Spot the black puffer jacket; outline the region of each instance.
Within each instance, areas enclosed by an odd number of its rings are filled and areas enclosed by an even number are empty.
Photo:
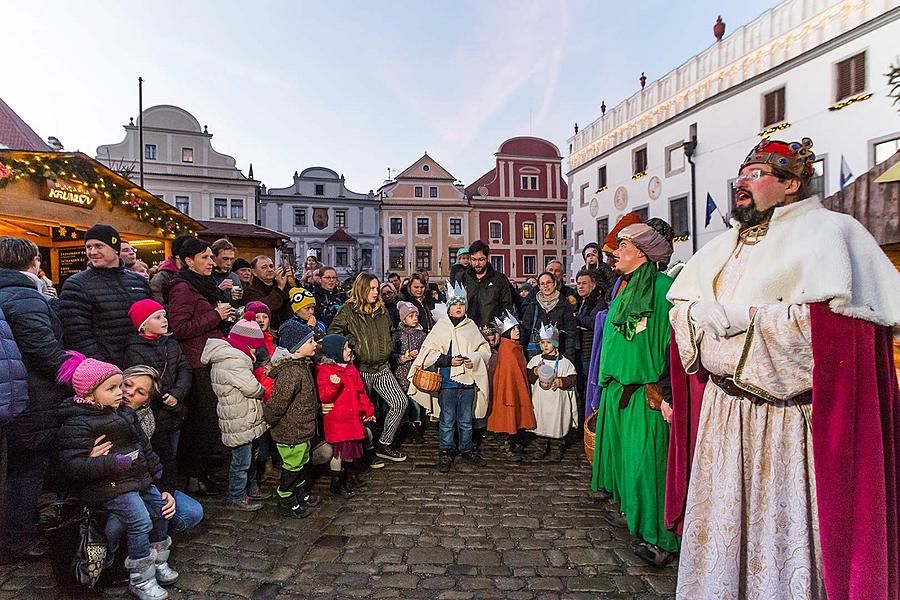
[[[137,365],[146,365],[154,367],[160,374],[159,387],[161,392],[153,401],[154,412],[161,411],[171,411],[182,413],[185,400],[189,394],[192,382],[192,370],[177,341],[170,337],[164,336],[154,339],[149,339],[135,333],[129,339],[125,354],[124,364],[125,368]],[[169,394],[177,398],[178,402],[175,407],[170,407],[162,403],[161,396]]]
[[[535,337],[540,348],[540,341],[538,334],[541,325],[553,324],[559,330],[559,349],[564,356],[574,363],[575,359],[577,326],[573,307],[566,298],[560,294],[558,302],[548,313],[536,299],[526,308],[520,323],[520,342],[526,350],[531,337]]]
[[[147,437],[141,428],[133,410],[123,405],[117,410],[90,404],[80,404],[71,399],[65,403],[66,419],[59,432],[60,466],[73,488],[79,492],[83,502],[92,505],[98,505],[127,492],[146,490],[153,482],[154,476],[161,476],[162,466]],[[113,444],[106,456],[90,457],[91,450],[100,435],[105,435],[107,441]],[[128,470],[120,472],[116,467],[116,457],[134,452],[139,452]]]
[[[320,285],[317,284],[312,291],[316,301],[315,314],[317,321],[323,323],[326,328],[329,327],[339,309],[347,302],[348,298],[347,294],[341,291],[336,288],[330,292],[326,290]]]
[[[468,300],[467,315],[480,327],[487,324],[493,324],[494,319],[513,309],[512,287],[507,277],[493,268],[491,264],[487,264],[483,278],[479,279],[471,268],[460,276],[460,281],[467,291]]]
[[[38,291],[33,280],[21,272],[0,267],[0,304],[18,346],[27,371],[28,392],[29,398],[27,407],[12,422],[6,430],[10,445],[16,452],[49,450],[53,448],[56,434],[60,424],[60,407],[64,398],[71,393],[66,386],[59,386],[55,380],[59,368],[65,360],[62,342],[62,325],[47,298]]]
[[[99,269],[89,268],[68,278],[63,286],[60,298],[60,316],[63,324],[66,347],[80,352],[89,357],[122,366],[126,342],[135,329],[128,314],[131,305],[138,300],[150,298],[150,291],[148,281],[138,274],[127,270],[120,263],[120,267]]]

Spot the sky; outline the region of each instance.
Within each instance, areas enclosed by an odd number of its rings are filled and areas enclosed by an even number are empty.
[[[57,136],[68,150],[78,149],[94,157],[97,146],[124,140],[123,125],[138,113],[137,78],[144,77],[144,107],[167,103],[183,107],[208,126],[215,150],[235,157],[244,174],[252,162],[255,177],[271,188],[291,185],[293,172],[312,166],[327,166],[346,176],[349,189],[362,193],[381,186],[390,168],[399,173],[426,152],[464,183],[469,184],[494,166],[494,154],[504,140],[521,134],[548,138],[565,154],[575,121],[583,127],[599,117],[601,101],[611,108],[637,91],[642,71],[651,83],[715,42],[711,29],[719,14],[727,24],[726,34],[779,3],[774,0],[720,0],[613,2],[593,0],[314,1],[302,2],[206,0],[137,2],[6,0],[2,6],[4,59],[0,64],[0,97],[43,137]]]

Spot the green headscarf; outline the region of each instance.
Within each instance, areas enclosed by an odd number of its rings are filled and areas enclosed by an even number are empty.
[[[640,320],[653,312],[654,293],[657,270],[655,264],[648,261],[633,272],[621,293],[622,297],[616,312],[612,317],[613,326],[629,341],[633,339],[636,332],[636,327]]]

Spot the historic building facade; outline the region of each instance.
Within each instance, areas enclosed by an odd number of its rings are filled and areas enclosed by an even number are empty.
[[[462,185],[445,169],[426,153],[422,157],[394,178],[382,185],[377,194],[381,202],[381,225],[384,241],[383,252],[384,270],[397,272],[404,276],[416,272],[425,272],[432,278],[447,277],[460,247],[469,245],[473,239],[470,230],[470,210]]]
[[[144,188],[194,219],[256,225],[257,221],[256,195],[259,182],[253,179],[251,164],[248,177],[238,169],[234,158],[214,150],[211,143],[213,135],[188,111],[172,105],[158,105],[143,110],[143,148],[140,148],[138,127],[133,121],[123,127],[126,133],[123,142],[98,147],[96,159],[139,183],[139,159],[142,152],[144,160]]]
[[[381,269],[381,241],[379,227],[379,203],[373,192],[363,193],[353,192],[346,187],[344,176],[331,169],[323,167],[312,167],[294,173],[292,186],[282,188],[262,188],[260,196],[260,219],[263,226],[280,232],[290,237],[291,241],[288,247],[282,249],[283,255],[292,255],[302,264],[309,250],[313,250],[324,264],[334,266],[340,276],[363,270],[379,273]]]
[[[539,274],[550,261],[558,259],[567,264],[567,210],[568,186],[561,173],[561,157],[558,148],[547,140],[534,137],[521,136],[504,141],[495,154],[496,166],[467,187],[465,192],[471,208],[470,219],[472,239],[479,238],[489,243],[491,247],[490,259],[494,267],[517,281]]]
[[[582,264],[580,252],[585,243],[602,239],[623,214],[632,211],[669,221],[676,231],[675,259],[686,260],[694,250],[726,228],[722,216],[730,213],[733,181],[743,157],[763,137],[793,141],[809,136],[814,142],[813,150],[817,157],[813,187],[822,198],[840,189],[841,160],[858,176],[900,149],[900,125],[885,74],[898,55],[896,40],[900,38],[900,0],[786,0],[719,41],[608,111],[604,101],[598,118],[568,139],[568,168],[571,251],[575,266]],[[707,196],[718,207],[706,226]],[[691,189],[692,167],[697,184]]]

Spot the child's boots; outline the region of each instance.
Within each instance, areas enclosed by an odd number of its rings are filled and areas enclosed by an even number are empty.
[[[293,493],[289,496],[285,497],[279,496],[279,513],[283,516],[297,518],[307,518],[310,514],[310,510],[304,501],[299,497],[297,493]]]
[[[141,600],[167,600],[168,592],[159,585],[156,578],[157,564],[156,566],[157,554],[151,547],[151,555],[138,559],[126,558],[124,562],[125,567],[129,572],[129,590],[133,595]]]
[[[162,586],[167,586],[175,583],[179,577],[179,573],[172,568],[168,563],[170,555],[171,538],[168,537],[163,541],[151,543],[151,548],[156,550],[156,578],[158,583]]]
[[[340,471],[331,470],[331,481],[330,490],[333,495],[346,499],[352,498],[356,495],[347,485],[347,473],[346,468],[342,466]]]

